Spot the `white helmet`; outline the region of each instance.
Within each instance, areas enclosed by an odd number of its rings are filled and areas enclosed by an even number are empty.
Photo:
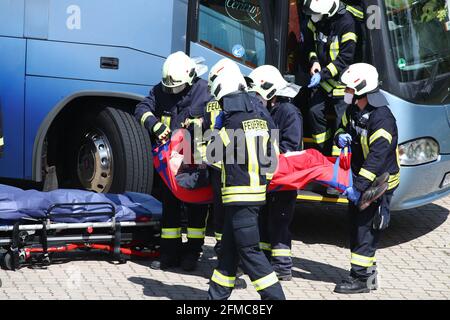
[[[364,63],[357,63],[351,65],[345,70],[343,72],[341,77],[341,81],[346,87],[355,90],[354,95],[358,97],[362,96],[367,95],[370,104],[375,107],[383,106],[389,104],[385,98],[379,91],[379,75],[376,68],[370,64]]]
[[[216,77],[212,83],[211,88],[211,93],[218,102],[221,99],[225,96],[232,93],[246,90],[247,87],[246,82],[242,74],[239,72],[227,69],[222,72]]]
[[[211,88],[213,82],[222,71],[228,71],[240,73],[241,72],[238,65],[232,60],[227,58],[222,58],[224,59],[219,60],[211,69],[208,76],[208,87]]]
[[[166,93],[177,94],[181,92],[185,89],[187,85],[192,85],[193,81],[197,75],[196,72],[196,63],[188,56],[182,51],[178,51],[168,56],[164,63],[162,73],[162,88]]]
[[[329,17],[333,16],[339,10],[340,4],[340,0],[304,0],[304,4],[303,9],[305,13],[312,16],[312,20],[315,22],[319,21],[323,15],[327,15]]]
[[[255,69],[250,73],[249,77],[251,81],[250,87],[248,91],[256,92],[265,100],[269,100],[276,96],[282,96],[286,97],[293,98],[297,95],[301,87],[297,85],[287,82],[283,77],[277,68],[271,65],[264,65]]]

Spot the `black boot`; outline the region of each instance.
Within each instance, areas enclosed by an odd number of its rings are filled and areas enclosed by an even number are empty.
[[[160,270],[166,270],[172,268],[179,267],[180,265],[180,261],[178,258],[165,255],[161,255],[159,260],[152,261],[151,265],[150,263],[150,267],[151,269]]]
[[[199,254],[189,253],[188,253],[184,255],[182,260],[181,263],[181,268],[185,271],[193,271],[196,269],[199,256]]]
[[[344,280],[339,284],[337,284],[333,292],[345,294],[366,293],[369,293],[371,289],[369,286],[368,281],[365,279],[360,279],[349,276],[349,278]]]

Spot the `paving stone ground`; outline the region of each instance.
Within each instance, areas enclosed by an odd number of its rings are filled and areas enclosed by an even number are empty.
[[[281,283],[288,299],[450,299],[450,196],[423,207],[393,213],[390,227],[383,235],[377,257],[380,289],[369,294],[349,295],[341,295],[333,293],[334,286],[349,272],[349,250],[347,244],[348,233],[346,222],[346,210],[344,206],[320,205],[298,205],[293,228],[293,281]],[[36,299],[40,300],[69,299],[104,299],[108,300],[131,299],[205,299],[208,286],[208,280],[216,263],[213,248],[215,241],[213,237],[207,237],[198,270],[190,274],[178,269],[167,271],[156,271],[149,268],[150,261],[131,261],[121,265],[112,264],[104,255],[95,255],[83,260],[75,260],[65,263],[52,265],[46,270],[24,268],[16,272],[0,270],[0,275],[3,285],[0,289],[0,299]],[[236,300],[260,298],[246,276],[248,286],[246,290],[234,290],[231,299]]]

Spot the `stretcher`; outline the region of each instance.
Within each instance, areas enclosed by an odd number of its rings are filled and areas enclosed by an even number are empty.
[[[87,191],[77,190],[56,190],[49,192],[41,192],[33,190],[26,191],[12,187],[0,185],[0,262],[3,268],[10,270],[15,270],[25,266],[38,266],[45,267],[52,263],[53,256],[71,251],[88,252],[99,250],[109,252],[112,259],[122,263],[132,256],[146,258],[158,257],[158,240],[160,232],[160,222],[162,211],[161,203],[150,195],[128,192],[122,195],[108,194],[99,194]]]

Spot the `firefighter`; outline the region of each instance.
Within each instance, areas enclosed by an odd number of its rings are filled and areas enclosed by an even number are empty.
[[[245,91],[246,87],[245,79],[240,72],[228,72],[224,71],[213,81],[211,92],[223,108],[220,119],[221,127],[218,136],[225,155],[222,159],[221,171],[222,175],[222,199],[225,210],[225,219],[218,265],[211,278],[208,294],[208,299],[226,300],[230,295],[235,285],[236,273],[239,260],[241,261],[243,270],[249,277],[262,299],[285,299],[281,286],[270,264],[259,247],[258,215],[261,208],[265,203],[267,182],[266,173],[273,173],[276,167],[277,160],[270,145],[270,138],[271,132],[267,118],[255,108],[250,99],[249,94]],[[264,150],[267,156],[273,155],[268,159],[264,156]]]
[[[386,99],[379,90],[378,74],[376,68],[368,64],[358,63],[350,66],[342,75],[341,80],[346,86],[344,99],[348,106],[335,137],[335,141],[341,148],[351,143],[352,156],[351,165],[353,176],[353,185],[344,191],[349,200],[351,266],[350,277],[335,287],[335,292],[342,293],[358,293],[367,292],[377,288],[377,273],[375,267],[375,255],[381,232],[388,227],[390,218],[389,206],[394,191],[400,183],[399,162],[397,142],[398,136],[396,121],[388,106]]]
[[[136,106],[135,117],[150,133],[154,142],[165,142],[169,137],[171,132],[182,127],[191,119],[200,118],[210,97],[205,80],[198,78],[196,63],[183,52],[177,52],[170,55],[163,64],[162,81],[151,90],[149,96]],[[165,269],[181,265],[184,270],[190,271],[195,269],[204,242],[207,212],[207,206],[189,204],[180,202],[162,182],[162,195],[163,213],[161,223],[161,233],[160,260],[152,263],[151,267],[155,269]],[[188,220],[187,235],[188,240],[183,249],[181,234],[181,213],[184,208],[186,211]]]
[[[339,0],[323,0],[319,1],[305,0],[303,8],[304,12],[312,17],[307,24],[305,38],[306,52],[309,58],[311,79],[308,88],[313,89],[308,115],[308,120],[311,126],[312,134],[311,141],[318,150],[325,154],[339,155],[339,149],[333,145],[333,133],[336,131],[346,107],[343,99],[345,87],[339,81],[339,77],[344,69],[354,62],[357,38],[355,21],[354,17]],[[326,114],[328,109],[333,109],[337,120],[332,124],[328,124]]]
[[[290,101],[298,94],[300,87],[296,85],[288,83],[282,76],[278,69],[269,65],[265,65],[257,68],[251,72],[249,76],[252,84],[249,90],[255,92],[267,107],[279,131],[279,149],[281,153],[285,153],[294,151],[298,151],[302,149],[302,118],[298,110]],[[260,220],[261,249],[265,250],[276,273],[279,280],[288,281],[292,279],[291,236],[289,228],[295,209],[297,195],[297,191],[283,191],[268,194],[267,203],[261,215]]]

